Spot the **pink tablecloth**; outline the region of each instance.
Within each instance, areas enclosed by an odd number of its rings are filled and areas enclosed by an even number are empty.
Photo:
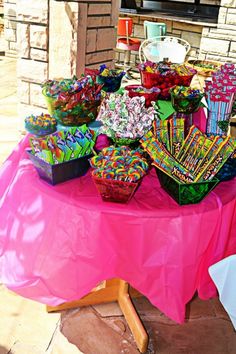
[[[151,302],[172,319],[180,323],[184,321],[185,306],[197,290],[200,298],[206,299],[216,295],[216,289],[208,274],[208,267],[223,258],[236,252],[236,180],[221,183],[199,204],[180,207],[160,186],[154,171],[144,178],[140,187],[128,205],[103,202],[97,192],[89,173],[83,177],[72,180],[53,187],[40,179],[24,151],[26,144],[26,138],[16,148],[0,170],[0,279],[8,288],[25,297],[51,305],[57,305],[63,302],[78,299],[86,294],[102,280],[117,277],[124,279],[146,296]]]

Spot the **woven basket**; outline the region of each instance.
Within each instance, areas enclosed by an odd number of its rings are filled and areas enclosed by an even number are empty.
[[[207,77],[211,76],[213,72],[219,70],[222,64],[219,62],[203,60],[189,60],[187,64],[189,66],[190,66],[196,70],[199,75]],[[207,66],[212,64],[212,68],[208,68]],[[198,65],[203,65],[202,67]],[[204,66],[204,65],[206,65],[205,69]]]

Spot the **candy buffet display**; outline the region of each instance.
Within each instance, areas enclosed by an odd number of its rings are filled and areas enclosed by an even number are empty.
[[[67,126],[76,126],[91,122],[96,119],[98,113],[98,109],[101,103],[101,94],[102,86],[94,81],[92,77],[88,75],[79,79],[75,77],[71,79],[64,79],[60,81],[54,80],[48,80],[42,85],[43,89],[42,92],[48,105],[49,110],[60,124]]]
[[[226,180],[234,177],[236,140],[233,136],[226,136],[229,119],[235,105],[236,83],[236,72],[234,64],[225,64],[212,74],[212,80],[206,80],[204,93],[189,84],[197,71],[185,65],[172,64],[168,62],[155,63],[147,62],[139,66],[142,85],[128,85],[122,90],[114,92],[120,88],[122,78],[125,73],[121,70],[110,69],[103,65],[97,70],[85,69],[86,77],[59,80],[49,80],[43,84],[43,93],[48,102],[51,115],[30,116],[25,119],[25,124],[28,131],[36,135],[30,138],[30,149],[28,153],[40,176],[51,184],[56,184],[69,179],[80,176],[87,172],[89,165],[92,169],[92,178],[103,200],[124,203],[129,201],[149,168],[145,153],[155,168],[162,187],[181,205],[199,203],[221,180]],[[189,117],[199,109],[205,95],[208,107],[207,130],[203,132],[191,123]],[[87,127],[83,122],[90,122],[96,118],[99,126],[97,133]],[[165,103],[165,110],[171,112],[160,119],[161,102]],[[63,125],[74,125],[64,128],[56,123]],[[95,146],[97,134],[99,143]]]
[[[93,180],[103,200],[108,201],[124,203],[128,202],[131,198],[139,184],[142,178],[146,173],[149,167],[149,166],[146,160],[143,156],[140,150],[132,150],[126,146],[117,147],[113,146],[102,149],[99,155],[95,156],[90,159],[90,166],[94,169],[92,173]]]
[[[129,144],[134,142],[141,138],[145,133],[151,129],[153,122],[157,115],[156,111],[153,107],[145,108],[145,97],[129,97],[128,92],[126,92],[122,95],[116,94],[115,93],[111,94],[102,102],[97,120],[101,122],[102,126],[100,132],[105,134],[115,142],[116,144],[123,145]]]
[[[44,136],[52,133],[56,131],[57,127],[57,123],[55,118],[50,116],[51,115],[42,113],[41,115],[35,115],[31,114],[31,115],[25,118],[25,128],[28,132],[37,136]]]

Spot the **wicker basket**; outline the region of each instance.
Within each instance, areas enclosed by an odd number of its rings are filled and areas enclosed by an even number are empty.
[[[92,175],[92,177],[97,189],[99,192],[101,196],[103,201],[115,202],[120,203],[127,203],[132,197],[135,191],[139,184],[138,182],[135,183],[131,182],[127,182],[116,180],[99,178]]]
[[[199,75],[207,77],[211,76],[213,72],[219,70],[222,64],[220,62],[203,60],[189,60],[187,64],[189,66],[190,66],[196,70]],[[211,66],[213,67],[208,67]],[[204,66],[205,64],[205,68]]]

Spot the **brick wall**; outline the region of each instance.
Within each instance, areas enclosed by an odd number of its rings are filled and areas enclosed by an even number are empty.
[[[200,59],[211,59],[218,60],[224,62],[231,62],[236,63],[236,0],[221,0],[221,5],[219,15],[217,28],[208,29],[204,29],[200,45]]]

